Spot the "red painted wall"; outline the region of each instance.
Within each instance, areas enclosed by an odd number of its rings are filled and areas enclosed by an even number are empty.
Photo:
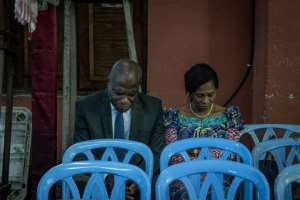
[[[187,1],[179,0],[175,2],[170,0],[169,1],[151,0],[149,3],[149,23],[148,27],[149,31],[148,62],[148,92],[153,95],[160,97],[163,101],[166,107],[183,105],[186,100],[184,89],[183,74],[192,64],[202,62],[207,62],[213,66],[219,75],[220,81],[220,86],[217,98],[217,103],[222,104],[228,99],[238,85],[246,70],[246,64],[249,63],[251,34],[251,23],[252,17],[251,4],[251,0],[240,1],[236,0],[219,1],[217,0],[193,0]],[[252,77],[250,76],[246,84],[232,104],[240,106],[245,120],[251,122],[252,94]]]
[[[299,75],[300,77],[300,40],[299,36],[300,32],[300,26],[299,21],[300,15],[299,11],[300,1],[295,1],[287,2],[283,0],[273,1],[264,1],[258,1],[258,7],[257,24],[261,29],[257,34],[257,55],[256,60],[257,66],[255,74],[255,81],[256,85],[254,88],[254,102],[254,112],[253,119],[258,122],[281,123],[300,123],[300,92],[299,88],[300,82]]]

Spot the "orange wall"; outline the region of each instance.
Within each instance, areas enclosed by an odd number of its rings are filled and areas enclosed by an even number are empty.
[[[213,66],[219,75],[220,81],[220,87],[218,92],[217,103],[224,104],[236,88],[243,76],[246,70],[246,64],[249,63],[251,34],[251,0],[239,1],[241,0],[229,0],[225,1],[211,0],[192,0],[188,1],[180,0],[176,1],[166,0],[151,0],[149,3],[149,16],[148,33],[149,37],[148,56],[148,92],[153,95],[160,97],[163,101],[166,107],[183,105],[186,100],[184,88],[183,74],[192,64],[202,62],[207,62]],[[240,107],[246,122],[251,122],[252,98],[252,77],[250,76],[246,84],[234,101],[232,103]]]
[[[299,88],[300,82],[299,75],[300,77],[300,26],[299,22],[300,14],[299,9],[300,5],[300,1],[286,1],[282,0],[272,1],[262,0],[257,2],[257,19],[256,23],[258,27],[257,36],[257,46],[256,50],[257,54],[255,61],[257,66],[255,73],[254,82],[256,84],[254,88],[254,112],[253,119],[258,122],[281,123],[300,123],[300,92]]]

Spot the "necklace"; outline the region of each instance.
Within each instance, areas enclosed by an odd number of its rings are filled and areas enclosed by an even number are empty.
[[[211,104],[211,105],[208,112],[207,113],[203,115],[197,114],[197,113],[193,111],[191,103],[189,103],[189,107],[192,114],[199,118],[204,118],[210,115],[213,109],[213,104]]]

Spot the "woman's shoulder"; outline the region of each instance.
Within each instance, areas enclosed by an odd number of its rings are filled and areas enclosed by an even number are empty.
[[[172,107],[168,108],[164,108],[164,115],[174,115],[178,116],[178,114],[182,114],[184,115],[188,113],[188,110],[185,105],[184,106]]]
[[[179,122],[180,121],[184,119],[185,120],[196,119],[190,112],[190,111],[185,104],[184,106],[180,106],[171,108],[164,108],[163,116],[165,125],[167,124],[174,123],[178,124]]]

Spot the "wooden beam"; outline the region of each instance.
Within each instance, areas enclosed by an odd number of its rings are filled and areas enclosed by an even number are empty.
[[[4,71],[4,62],[5,64],[4,57],[4,50],[1,50],[0,48],[0,94],[1,96],[3,87]],[[1,37],[0,39],[1,41]],[[1,43],[0,45],[1,47]]]
[[[73,136],[75,129],[75,103],[77,95],[77,81],[76,52],[76,26],[75,5],[69,0],[65,1],[64,14],[64,38],[63,55],[64,53],[63,60],[63,112],[62,135],[62,152],[71,144],[73,143]]]
[[[76,10],[75,5],[73,2],[71,5],[71,39],[70,60],[70,69],[71,67],[70,74],[70,85],[71,83],[70,92],[70,96],[69,123],[69,141],[68,139],[69,144],[73,144],[73,138],[75,131],[75,106],[77,98],[77,41],[77,32],[76,23],[77,25],[76,18]]]
[[[4,1],[1,1],[0,6],[0,95],[2,94],[3,84],[4,73],[4,69],[5,61],[4,62],[5,56],[5,48],[4,41],[5,37],[4,32],[6,28],[6,22],[5,18],[6,18],[4,10],[5,10],[4,6]]]
[[[7,89],[6,93],[7,93],[6,98],[5,127],[4,143],[3,158],[2,179],[2,184],[8,184],[9,167],[10,153],[11,140],[12,126],[12,119],[13,99],[13,87],[14,69],[14,65],[11,59],[7,59],[11,62],[6,62],[7,76]]]
[[[142,90],[143,92],[147,93],[147,81],[148,75],[147,77],[148,63],[148,10],[149,0],[140,0],[142,1],[143,25],[143,32],[142,47],[143,45],[140,64],[143,70],[143,74],[142,85],[141,84]]]
[[[135,45],[134,30],[132,20],[133,19],[132,17],[130,1],[128,0],[123,0],[123,5],[125,18],[126,28],[128,44],[129,52],[129,57],[133,60],[137,62],[136,46]]]
[[[9,50],[12,52],[12,44],[14,44],[12,40],[12,35],[11,28],[15,26],[13,26],[13,2],[8,0],[3,0],[0,4],[1,12],[4,11],[1,15],[0,20],[0,26],[2,38],[1,37],[2,42],[1,46],[2,51],[1,56],[4,56],[1,58],[2,72],[2,76],[5,67],[6,71],[7,83],[6,107],[5,124],[3,152],[1,189],[0,194],[1,198],[5,199],[9,191],[10,186],[9,185],[9,172],[10,150],[11,145],[12,123],[13,96],[13,82],[15,66],[14,58],[12,57],[12,53],[8,54]],[[1,82],[3,80],[1,77]]]

